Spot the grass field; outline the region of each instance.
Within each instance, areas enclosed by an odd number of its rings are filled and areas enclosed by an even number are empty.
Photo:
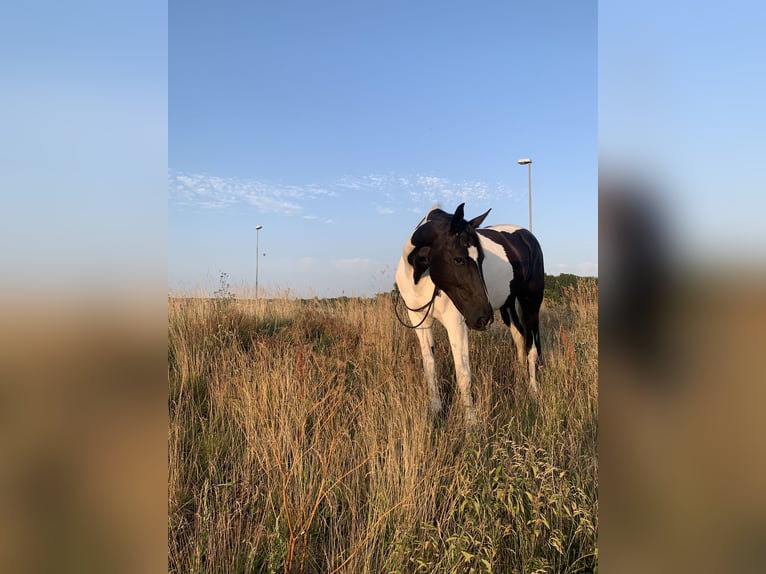
[[[454,372],[445,330],[435,326],[437,364],[446,413],[440,420],[430,416],[417,338],[395,320],[390,295],[370,299],[310,300],[269,299],[256,304],[225,297],[214,299],[169,298],[169,453],[168,504],[169,570],[175,572],[587,572],[597,570],[597,343],[598,290],[594,282],[582,280],[559,303],[545,302],[541,315],[544,367],[539,376],[541,395],[536,403],[528,396],[525,369],[515,363],[510,334],[498,316],[488,332],[470,332],[474,395],[480,423],[467,434],[458,400],[453,402]]]

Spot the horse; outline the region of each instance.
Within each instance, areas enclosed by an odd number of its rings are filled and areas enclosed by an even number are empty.
[[[471,377],[468,349],[468,330],[486,330],[493,321],[495,310],[499,309],[504,322],[510,330],[519,361],[523,364],[526,358],[531,394],[536,398],[538,391],[536,368],[541,356],[539,325],[539,310],[543,300],[544,284],[544,266],[542,248],[533,234],[524,228],[510,225],[480,227],[490,210],[468,221],[464,220],[464,203],[460,203],[454,214],[446,213],[436,204],[420,222],[404,245],[395,278],[399,294],[407,309],[411,324],[419,340],[432,413],[437,416],[443,408],[437,384],[432,327],[434,320],[439,321],[447,330],[455,367],[457,385],[463,405],[465,419],[470,425],[476,422],[476,414],[471,393]]]

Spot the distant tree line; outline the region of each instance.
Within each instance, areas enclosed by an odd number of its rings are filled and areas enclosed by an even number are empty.
[[[563,273],[559,275],[551,275],[545,274],[545,288],[544,295],[546,299],[557,302],[561,301],[566,287],[574,287],[580,282],[592,282],[598,285],[598,278],[594,277],[583,277],[567,273]],[[390,295],[394,296],[398,295],[398,287],[394,283],[393,289]]]
[[[546,299],[554,301],[560,301],[564,294],[565,287],[574,287],[580,282],[587,281],[591,281],[597,284],[599,279],[592,277],[581,277],[573,274],[563,273],[557,276],[545,274],[545,289],[544,294]]]

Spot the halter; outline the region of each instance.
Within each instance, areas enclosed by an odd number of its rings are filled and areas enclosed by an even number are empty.
[[[429,302],[422,306],[414,309],[409,307],[402,298],[404,305],[409,311],[416,312],[426,311],[424,316],[417,325],[407,325],[400,317],[397,308],[398,301],[401,299],[401,294],[397,291],[395,300],[394,301],[394,312],[397,319],[404,327],[412,329],[419,328],[424,322],[428,315],[435,300],[439,293],[439,288],[435,286],[433,294]]]

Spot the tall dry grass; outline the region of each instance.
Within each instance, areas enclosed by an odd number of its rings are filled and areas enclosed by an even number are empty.
[[[447,407],[442,420],[430,417],[417,339],[394,319],[391,298],[298,301],[264,300],[258,310],[251,301],[178,299],[169,300],[169,570],[182,572],[586,572],[597,564],[597,287],[584,281],[560,304],[546,304],[542,313],[544,371],[540,375],[541,395],[536,403],[528,398],[525,370],[514,362],[510,335],[499,320],[485,333],[471,333],[473,387],[480,423],[473,433],[465,433],[459,401],[453,401],[454,373],[445,331],[437,326],[436,358]]]

